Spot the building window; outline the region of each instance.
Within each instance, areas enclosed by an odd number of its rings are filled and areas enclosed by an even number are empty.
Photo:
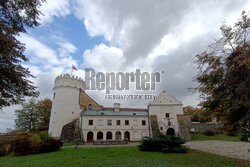
[[[129,125],[129,120],[125,120],[125,125]]]
[[[93,125],[93,120],[89,120],[89,125]]]
[[[146,121],[144,120],[142,120],[142,125],[145,126],[146,125]]]
[[[91,110],[92,110],[92,104],[89,104],[88,109]]]
[[[165,117],[168,118],[169,118],[169,113],[165,113]]]
[[[107,120],[107,125],[110,126],[112,125],[112,120]]]
[[[163,131],[163,127],[160,127],[160,130]]]
[[[116,125],[121,125],[120,120],[116,120]]]
[[[56,93],[54,91],[53,99],[55,99],[55,97]]]

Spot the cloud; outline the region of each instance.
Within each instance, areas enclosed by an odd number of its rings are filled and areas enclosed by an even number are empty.
[[[15,124],[14,119],[15,121],[15,115],[14,110],[18,108],[20,106],[16,105],[14,105],[12,106],[3,108],[3,111],[0,111],[0,132],[2,132],[6,131],[6,128],[9,128],[14,129],[15,128]]]
[[[63,42],[61,42],[61,41],[57,43],[59,45],[58,48],[53,48],[53,49],[49,47],[35,38],[27,34],[21,34],[18,39],[24,43],[26,48],[25,53],[28,57],[30,60],[29,66],[32,66],[33,69],[36,74],[41,71],[46,72],[54,72],[58,74],[60,74],[63,70],[64,69],[71,68],[72,64],[77,65],[77,64],[76,60],[74,60],[71,54],[76,53],[77,49],[73,44],[67,41]]]
[[[85,50],[83,56],[85,69],[87,67],[94,68],[99,71],[105,72],[106,71],[110,72],[111,71],[117,71],[121,69],[121,65],[123,64],[123,54],[122,50],[116,47],[110,47],[102,43],[93,48],[92,50]]]
[[[144,58],[148,56],[160,43],[165,36],[173,33],[178,29],[185,29],[185,34],[177,34],[176,38],[182,38],[182,40],[191,40],[193,36],[201,34],[208,28],[217,27],[220,22],[230,14],[235,12],[240,13],[247,1],[240,0],[236,2],[232,0],[224,1],[179,1],[181,0],[173,1],[156,1],[150,0],[146,1],[142,0],[134,1],[130,0],[126,1],[120,1],[114,0],[104,1],[76,0],[75,15],[83,21],[88,32],[91,37],[98,36],[104,36],[106,40],[110,42],[111,46],[116,45],[123,50],[124,56],[127,64],[137,59]]]
[[[38,18],[40,18],[40,22],[42,25],[46,23],[51,23],[54,19],[54,17],[64,17],[70,14],[71,13],[70,6],[70,1],[68,0],[46,0],[48,1],[44,2],[40,8],[40,10],[42,13],[42,15]]]
[[[31,57],[30,55],[31,61],[32,63],[37,64],[39,63],[40,65],[41,63],[45,64],[49,63],[51,65],[59,65],[60,63],[59,59],[57,58],[56,53],[54,50],[43,44],[36,39],[29,35],[25,34],[21,34],[20,38],[18,39],[24,43],[26,47],[26,54],[32,55]]]
[[[195,1],[191,0],[187,1],[146,1],[142,0],[136,1],[128,0],[127,2],[114,0],[103,1],[77,0],[74,12],[76,17],[84,22],[86,29],[91,37],[103,36],[108,43],[104,48],[110,52],[103,53],[103,49],[98,46],[91,50],[86,51],[84,54],[85,65],[92,66],[103,71],[108,71],[112,69],[121,70],[133,71],[137,68],[143,69],[149,71],[158,71],[162,69],[166,69],[167,76],[159,88],[158,92],[165,89],[172,94],[183,100],[185,104],[198,105],[197,94],[192,94],[187,91],[187,88],[194,87],[195,83],[192,80],[196,73],[196,67],[193,62],[195,55],[205,50],[207,45],[214,38],[219,38],[219,28],[223,21],[234,22],[239,18],[241,11],[245,9],[249,9],[249,3],[242,0],[235,1],[231,0],[223,1]],[[115,48],[120,50],[122,54],[115,53],[111,48]],[[112,67],[113,62],[117,62],[114,67]],[[193,99],[197,100],[188,100]]]

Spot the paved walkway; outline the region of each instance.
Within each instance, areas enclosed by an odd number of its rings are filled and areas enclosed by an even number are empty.
[[[250,143],[244,142],[240,142],[220,141],[212,140],[210,141],[190,141],[185,144],[187,146],[192,149],[208,152],[224,156],[227,156],[233,158],[246,160],[250,161]],[[123,145],[94,145],[91,143],[87,143],[84,145],[80,145],[76,147],[78,148],[95,148],[114,147],[134,147],[140,144],[138,143],[140,142],[130,142],[130,143]],[[63,148],[74,148],[77,146],[66,146]]]
[[[224,156],[228,156],[228,157],[246,160],[250,161],[250,143],[244,142],[239,142],[221,141],[212,140],[210,141],[191,141],[186,143],[185,145],[192,149],[208,152]]]

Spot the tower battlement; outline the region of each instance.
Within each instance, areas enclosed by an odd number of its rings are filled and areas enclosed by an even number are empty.
[[[86,86],[84,80],[81,78],[77,76],[71,76],[68,74],[65,74],[57,76],[55,80],[55,84],[54,89],[58,87],[70,87],[80,89],[83,91],[85,91]]]

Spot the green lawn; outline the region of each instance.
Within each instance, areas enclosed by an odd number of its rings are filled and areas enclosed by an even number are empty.
[[[76,144],[74,143],[69,142],[67,143],[63,143],[63,146],[71,146]]]
[[[244,166],[243,162],[236,162],[235,160],[228,158],[198,151],[190,150],[185,154],[169,154],[153,152],[140,152],[137,147],[125,147],[121,148],[84,148],[74,149],[64,148],[57,152],[33,155],[23,156],[16,156],[10,155],[0,158],[0,166],[3,167],[29,167],[38,166],[44,167],[55,166],[66,167],[73,166],[77,167],[80,166],[107,167],[105,166],[112,167],[118,166],[121,167],[127,167],[132,166],[138,167],[142,166],[165,167],[178,167],[182,166],[203,167],[201,166],[207,167],[211,166],[215,167],[224,166],[230,167],[231,166]]]
[[[225,134],[217,134],[214,136],[208,136],[201,134],[196,135],[198,134],[191,134],[191,137],[193,141],[197,141],[208,140],[216,140],[231,141],[240,141],[239,137],[237,136],[228,136]]]

